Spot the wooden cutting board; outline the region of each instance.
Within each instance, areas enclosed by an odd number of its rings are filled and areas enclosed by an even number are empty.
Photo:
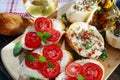
[[[1,57],[4,64],[7,70],[14,79],[17,80],[19,79],[19,75],[18,70],[20,64],[19,57],[14,57],[13,54],[13,48],[16,42],[20,41],[22,37],[22,35],[20,36],[16,39],[4,47],[1,51]],[[105,73],[104,80],[106,80],[110,75],[116,68],[120,63],[120,50],[118,49],[113,48],[110,46],[107,47],[108,58],[104,61],[100,61],[103,65],[105,69]],[[50,16],[48,16],[53,18],[54,17],[60,18],[60,17],[64,12],[65,14],[65,12],[73,2],[72,1],[70,2],[58,10],[53,14]]]

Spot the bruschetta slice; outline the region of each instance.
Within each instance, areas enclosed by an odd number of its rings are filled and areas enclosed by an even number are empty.
[[[71,24],[69,28],[66,32],[66,39],[71,48],[74,50],[80,55],[84,57],[93,58],[98,59],[100,55],[101,55],[103,50],[104,50],[104,40],[102,36],[95,27],[83,22],[77,22],[72,24]]]

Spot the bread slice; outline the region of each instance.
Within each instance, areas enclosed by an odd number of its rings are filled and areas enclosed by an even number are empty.
[[[41,73],[36,70],[35,70],[28,68],[25,64],[25,62],[24,59],[20,65],[19,70],[20,77],[21,75],[24,79],[28,79],[27,80],[31,77],[39,78],[41,80],[49,80],[49,79],[44,77]],[[62,59],[59,61],[58,61],[60,65],[60,72],[63,72],[65,69],[66,65],[68,65],[72,60],[73,62],[73,58],[71,54],[71,53],[66,50],[62,49],[63,55]],[[40,48],[33,51],[34,52],[35,52],[41,55],[42,55],[42,52],[43,48]]]
[[[93,58],[98,59],[98,58],[102,53],[103,48],[104,50],[104,40],[102,36],[95,27],[83,22],[77,22],[72,24],[71,24],[69,28],[66,32],[66,39],[71,48],[74,50],[80,55],[84,57]]]
[[[120,37],[115,36],[113,32],[109,30],[106,30],[106,40],[108,44],[115,48],[120,49]]]
[[[101,80],[103,80],[103,79],[105,72],[104,66],[98,61],[94,59],[84,59],[80,60],[76,60],[75,62],[81,64],[79,65],[83,65],[89,62],[92,63],[96,64],[101,68],[103,72]],[[58,78],[57,76],[55,80],[66,80],[67,76],[68,77],[65,71],[63,72],[62,73],[58,75]]]
[[[48,42],[45,44],[42,42],[42,46],[54,43],[56,43],[54,44],[58,43],[62,36],[65,32],[65,30],[64,32],[65,26],[62,22],[62,21],[55,19],[51,19],[53,24],[53,29],[54,29],[60,32],[61,35],[60,35],[59,39],[55,42],[46,41]],[[35,28],[33,27],[35,26],[29,26],[25,31],[23,35],[22,40],[23,47],[24,49],[33,50],[33,49],[26,46],[25,43],[25,36],[28,32],[33,31],[31,32],[36,32]]]
[[[23,33],[27,27],[33,25],[33,20],[26,18],[24,18],[24,17],[9,13],[0,13],[0,34],[9,36],[13,36],[18,35]]]
[[[66,12],[66,16],[69,22],[73,23],[76,22],[83,21],[81,22],[86,22],[89,17],[91,14],[92,13],[96,10],[97,10],[97,6],[93,0],[74,0],[74,2]]]

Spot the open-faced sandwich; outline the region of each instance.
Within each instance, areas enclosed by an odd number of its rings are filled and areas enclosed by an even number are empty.
[[[65,71],[60,74],[59,75],[55,80],[103,80],[104,75],[105,71],[104,73],[104,68],[102,64],[98,61],[93,59],[84,59],[82,60],[77,60],[73,62],[72,62],[66,66]]]
[[[94,12],[95,12],[96,9],[97,11],[97,5],[94,3],[96,3],[95,0],[74,0],[74,3],[70,6],[66,12],[66,16],[68,21],[72,23],[82,21],[83,22],[87,21],[88,17]]]
[[[62,36],[64,32],[65,27],[64,25],[60,20],[47,18],[43,17],[40,17],[36,19],[34,25],[35,26],[31,26],[26,29],[23,35],[22,40],[23,48],[31,50],[35,49],[41,46],[53,43],[58,43]]]
[[[52,79],[58,76],[61,72],[65,71],[66,64],[67,66],[72,60],[73,62],[73,59],[71,53],[66,50],[65,50],[61,48],[55,44],[52,44],[45,46],[41,48],[39,48],[25,55],[25,58],[20,65],[19,71],[20,75],[21,76],[26,80],[32,80],[32,78],[39,80],[47,80]]]
[[[107,30],[106,31],[106,40],[108,44],[115,48],[116,48],[120,49],[120,16],[118,17],[112,22],[110,22],[110,25],[112,23],[112,25],[108,26]]]
[[[100,55],[101,55],[103,50],[104,50],[104,40],[102,36],[95,27],[83,22],[77,22],[72,24],[71,24],[69,28],[66,32],[66,38],[68,43],[72,49],[76,51],[79,55],[84,56],[82,57],[94,58],[98,59]]]

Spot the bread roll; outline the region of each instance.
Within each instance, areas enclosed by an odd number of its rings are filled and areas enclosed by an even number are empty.
[[[41,73],[36,70],[34,70],[30,68],[25,65],[25,62],[24,59],[20,65],[19,70],[20,77],[21,76],[26,80],[27,78],[27,80],[31,77],[38,78],[41,80],[49,80],[49,79],[44,77]],[[68,65],[72,60],[73,62],[73,59],[71,53],[66,50],[62,49],[61,49],[63,53],[63,56],[61,60],[57,62],[60,64],[60,72],[63,72],[65,69],[66,65]],[[33,51],[33,52],[37,53],[41,55],[43,55],[42,51],[43,49],[44,48],[40,48]]]
[[[74,2],[66,12],[66,16],[69,22],[73,23],[76,22],[83,21],[81,22],[86,22],[89,17],[91,14],[92,13],[96,10],[97,10],[97,7],[94,1],[92,0],[74,0],[75,4]]]
[[[114,33],[109,30],[106,30],[106,40],[108,44],[115,48],[120,49],[120,37],[115,36]]]
[[[101,54],[102,54],[102,50],[104,49],[104,40],[102,36],[97,30],[95,27],[83,22],[77,22],[72,24],[71,24],[69,28],[66,32],[66,38],[68,43],[73,50],[74,50],[80,55],[84,57],[93,58],[98,59]]]
[[[91,63],[97,64],[102,70],[102,74],[103,72],[102,77],[100,80],[104,80],[103,79],[105,72],[104,66],[98,61],[94,59],[83,59],[81,60],[77,60],[74,62],[81,64],[79,65],[83,65],[90,62]],[[63,72],[62,73],[58,75],[58,78],[57,76],[55,80],[66,80],[68,76],[67,75],[65,71]],[[91,68],[90,67],[90,69],[91,69]]]
[[[59,20],[55,19],[51,19],[53,24],[53,29],[54,29],[60,32],[60,36],[58,40],[54,42],[47,41],[47,43],[46,44],[42,42],[42,46],[47,45],[53,43],[58,43],[62,36],[65,32],[64,29],[65,29],[65,25]],[[36,32],[36,31],[34,26],[28,26],[30,27],[26,28],[25,32],[23,34],[22,41],[23,47],[24,49],[33,50],[33,48],[30,48],[25,45],[25,37],[28,32],[33,31],[31,32]]]
[[[18,35],[24,32],[24,31],[28,26],[33,25],[33,21],[31,19],[25,18],[24,17],[13,14],[7,13],[0,13],[0,34],[5,35],[11,36]]]

